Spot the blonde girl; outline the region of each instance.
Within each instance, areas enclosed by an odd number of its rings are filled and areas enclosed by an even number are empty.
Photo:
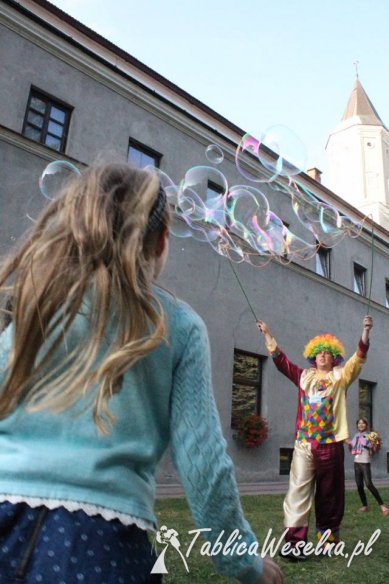
[[[22,245],[0,267],[0,287],[12,300],[12,321],[0,337],[0,583],[119,584],[160,582],[160,575],[151,573],[155,561],[146,532],[156,530],[154,507],[156,466],[169,444],[197,526],[211,529],[206,536],[211,542],[227,540],[232,531],[238,528],[242,542],[253,543],[256,538],[242,515],[231,462],[227,454],[211,389],[209,347],[205,325],[191,308],[153,284],[167,259],[169,215],[166,195],[155,175],[117,163],[89,169],[69,183],[55,202],[49,204]],[[217,570],[244,583],[278,584],[283,580],[276,563],[247,554],[214,557]]]

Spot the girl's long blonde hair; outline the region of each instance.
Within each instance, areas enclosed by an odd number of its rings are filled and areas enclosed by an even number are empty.
[[[44,210],[23,246],[4,262],[0,269],[0,290],[11,294],[14,337],[6,377],[0,395],[0,419],[7,417],[22,403],[30,412],[48,409],[56,413],[68,409],[86,395],[90,397],[94,420],[100,431],[106,432],[114,419],[108,408],[109,399],[120,387],[123,374],[140,359],[159,345],[166,336],[166,325],[161,305],[153,295],[151,285],[154,273],[157,243],[168,223],[169,215],[167,206],[150,229],[149,217],[159,197],[159,182],[156,175],[124,164],[109,164],[94,168],[90,168],[66,186],[61,195]],[[66,334],[77,315],[86,311],[88,334],[58,363],[53,358],[60,344],[66,343]],[[113,320],[112,332],[107,345],[107,327]]]

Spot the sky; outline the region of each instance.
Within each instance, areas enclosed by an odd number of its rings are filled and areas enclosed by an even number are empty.
[[[307,168],[315,166],[324,172],[322,183],[326,184],[327,163],[325,149],[328,137],[340,121],[355,83],[356,73],[354,62],[358,61],[359,79],[384,123],[389,126],[389,73],[387,63],[389,52],[389,0],[163,0],[51,0],[55,5],[100,34],[244,130],[259,138],[271,126],[282,126],[286,133],[297,134],[307,153]]]

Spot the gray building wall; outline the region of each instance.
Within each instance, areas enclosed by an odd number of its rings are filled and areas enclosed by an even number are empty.
[[[195,108],[188,113],[161,99],[66,41],[5,3],[0,3],[0,160],[1,250],[6,251],[25,231],[45,201],[38,188],[38,179],[50,160],[69,158],[87,164],[101,158],[126,160],[129,137],[133,138],[162,153],[161,168],[177,183],[191,166],[207,164],[204,148],[215,141],[224,149],[225,159],[220,168],[230,184],[248,184],[237,171],[234,160],[234,144],[210,126],[195,118]],[[253,316],[240,289],[227,259],[217,254],[209,245],[193,240],[172,237],[170,257],[162,280],[163,284],[194,307],[206,322],[211,342],[214,389],[223,429],[240,481],[278,480],[280,448],[293,448],[294,423],[297,405],[297,389],[276,370],[266,352],[262,337],[258,334]],[[349,356],[355,351],[361,330],[362,319],[367,310],[367,300],[352,292],[354,262],[366,267],[369,280],[371,268],[372,243],[370,234],[364,233],[358,238],[347,237],[331,251],[331,281],[315,274],[315,258],[286,264],[274,261],[263,268],[255,268],[245,263],[234,266],[259,318],[267,321],[279,343],[297,364],[304,366],[302,352],[305,344],[314,335],[328,331],[337,335],[343,342]],[[389,235],[376,227],[371,313],[375,321],[372,337],[372,349],[361,378],[375,384],[373,420],[384,441],[384,446],[373,462],[374,476],[386,476],[389,444],[388,416],[389,412],[388,389],[389,312],[385,305],[385,278],[389,276]],[[233,439],[230,425],[234,348],[264,356],[262,383],[262,414],[269,420],[270,434],[264,445],[253,451],[241,450]],[[29,91],[32,85],[71,105],[73,110],[65,156],[21,136]],[[299,236],[313,243],[314,236],[302,226],[293,212],[289,196],[266,185],[259,186],[268,198],[271,208]],[[348,391],[350,433],[358,413],[358,381]],[[162,482],[177,482],[168,455],[162,463],[158,478]],[[328,198],[328,193],[317,184],[314,194]],[[346,456],[348,476],[352,471],[351,456]]]

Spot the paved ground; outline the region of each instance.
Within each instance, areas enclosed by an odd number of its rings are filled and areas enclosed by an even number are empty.
[[[247,483],[238,484],[241,495],[279,494],[285,494],[287,490],[288,484],[287,480],[280,482]],[[184,493],[180,485],[176,484],[159,484],[157,487],[157,498],[163,499],[184,497]],[[373,479],[374,484],[379,488],[389,487],[389,475],[388,478],[378,479]],[[346,490],[356,490],[356,485],[354,479],[346,480]]]

